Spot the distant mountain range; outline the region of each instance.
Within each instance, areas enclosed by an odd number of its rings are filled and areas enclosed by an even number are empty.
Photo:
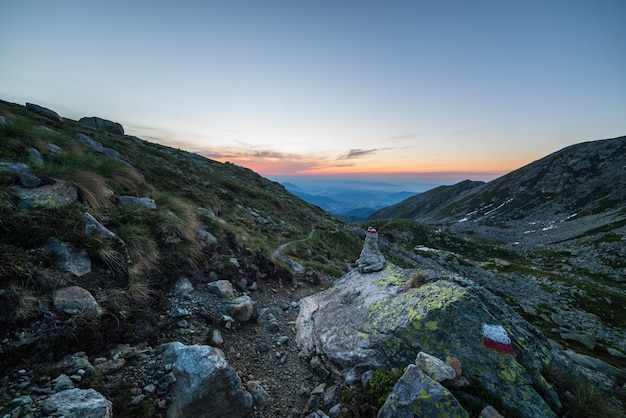
[[[569,254],[567,262],[577,265],[585,264],[586,268],[616,280],[622,280],[626,272],[623,261],[626,257],[625,233],[626,229],[626,136],[610,139],[586,142],[567,147],[487,183],[466,181],[450,186],[441,186],[378,211],[368,217],[367,221],[390,219],[411,219],[421,223],[439,226],[456,235],[480,237],[500,242],[520,254],[542,248]]]
[[[304,188],[290,182],[281,183],[286,190],[305,201],[321,208],[328,212],[332,213],[349,222],[355,222],[364,219],[376,211],[402,201],[416,195],[416,193],[407,191],[395,192],[382,191],[373,186],[370,189],[365,183],[355,182],[354,188],[346,188],[345,184],[338,185],[336,189],[328,186],[321,188],[310,187]]]

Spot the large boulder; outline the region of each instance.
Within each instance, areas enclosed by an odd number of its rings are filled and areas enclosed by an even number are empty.
[[[242,382],[236,373],[213,347],[196,345],[186,346],[178,341],[164,345],[163,362],[172,365],[172,370],[177,380],[172,386],[171,390],[174,400],[170,405],[167,411],[167,417],[171,418],[184,417],[214,418],[243,418],[251,415],[253,402],[252,397],[242,386]]]
[[[463,278],[432,280],[420,286],[413,281],[416,271],[402,269],[389,263],[383,271],[363,274],[356,270],[349,273],[329,289],[300,301],[300,311],[296,323],[297,331],[296,340],[305,353],[327,359],[334,368],[352,381],[359,381],[359,374],[381,367],[394,367],[403,368],[412,363],[418,353],[423,351],[441,359],[451,356],[458,358],[463,365],[463,374],[471,384],[490,396],[501,398],[502,405],[523,417],[550,417],[555,415],[548,403],[555,409],[560,407],[556,393],[540,374],[551,358],[551,352],[545,337],[491,293]],[[442,277],[431,272],[428,277]],[[451,272],[448,277],[456,277]]]
[[[124,130],[123,126],[119,123],[97,117],[82,117],[78,122],[85,126],[86,126],[95,130],[99,130],[119,135],[124,135]]]
[[[49,415],[76,418],[87,418],[91,417],[108,418],[113,417],[113,410],[112,403],[101,394],[93,389],[80,389],[76,388],[61,391],[49,396],[42,404],[42,411],[45,415]]]
[[[26,103],[26,109],[57,122],[63,122],[63,120],[57,113],[52,110],[39,105],[30,103]]]

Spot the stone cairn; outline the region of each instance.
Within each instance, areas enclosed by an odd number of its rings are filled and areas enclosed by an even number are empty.
[[[369,273],[383,270],[385,263],[385,259],[378,247],[378,234],[375,228],[368,227],[363,249],[357,262],[359,272],[364,273]]]

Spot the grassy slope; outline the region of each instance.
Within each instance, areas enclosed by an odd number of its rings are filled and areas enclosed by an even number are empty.
[[[289,245],[289,256],[322,274],[340,275],[346,270],[345,259],[353,260],[360,249],[362,240],[346,230],[343,223],[322,210],[303,201],[287,192],[283,187],[241,167],[217,162],[180,150],[147,142],[137,138],[93,131],[74,121],[55,122],[28,111],[22,106],[0,101],[0,114],[8,121],[0,130],[0,162],[19,162],[29,164],[32,173],[48,184],[61,178],[75,185],[79,193],[79,203],[47,209],[18,210],[10,189],[20,182],[18,175],[0,166],[0,288],[3,292],[0,302],[1,339],[11,334],[17,328],[40,320],[49,303],[51,291],[62,286],[76,284],[89,289],[106,311],[105,317],[92,329],[105,328],[108,323],[123,320],[131,331],[136,324],[151,322],[151,313],[165,308],[166,300],[163,296],[172,281],[182,276],[203,281],[213,272],[222,278],[290,279],[291,275],[282,261],[274,258],[273,253],[279,244],[305,238],[312,228],[316,229],[313,239]],[[41,250],[50,237],[56,237],[89,254],[94,272],[80,278],[60,271],[55,266],[54,256]],[[124,244],[113,240],[84,236],[84,212],[89,212],[123,240]],[[131,206],[121,207],[115,205],[115,199],[120,195],[148,196],[156,202],[158,209],[153,211]],[[91,149],[75,137],[79,131],[118,153],[125,163]],[[203,249],[196,235],[201,228],[217,237],[217,245]],[[37,166],[29,160],[29,148],[36,148],[43,155],[44,165]],[[64,154],[54,159],[48,143],[63,148]],[[235,256],[242,266],[238,270],[228,261]]]

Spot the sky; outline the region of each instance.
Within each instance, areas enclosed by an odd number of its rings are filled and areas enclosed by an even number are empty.
[[[297,176],[423,180],[444,184],[463,179],[490,180],[574,143],[626,135],[626,0],[560,0],[358,1],[348,0],[288,1],[30,0],[3,0],[0,9],[0,99],[16,103],[33,102],[50,108],[68,119],[94,115],[121,123],[128,134],[250,168],[266,177]]]

